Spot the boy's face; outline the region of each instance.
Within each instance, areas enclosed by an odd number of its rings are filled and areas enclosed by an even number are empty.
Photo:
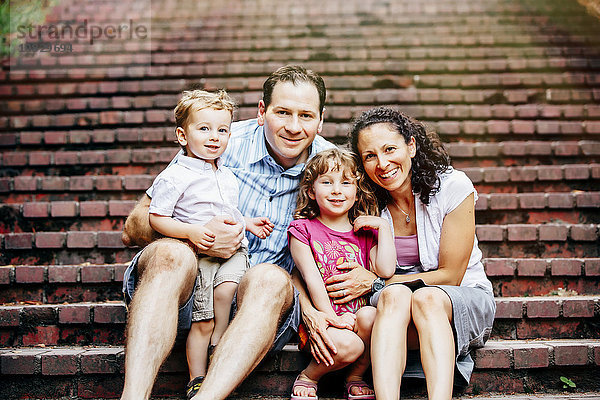
[[[309,153],[309,148],[317,134],[321,132],[323,123],[323,117],[319,108],[319,97],[317,89],[313,84],[306,82],[300,82],[296,84],[289,82],[278,82],[273,88],[271,103],[267,108],[262,100],[259,102],[258,123],[264,126],[265,138],[269,152],[276,162],[286,169],[290,168],[307,160]]]
[[[230,128],[232,116],[228,110],[219,110],[212,108],[204,108],[199,110],[195,110],[190,113],[185,129],[179,126],[176,131],[178,142],[185,147],[187,156],[204,160],[213,164],[217,158],[221,156],[227,146],[230,135]]]

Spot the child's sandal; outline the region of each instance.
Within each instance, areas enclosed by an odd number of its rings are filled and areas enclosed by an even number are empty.
[[[345,386],[346,392],[346,399],[351,400],[375,400],[375,394],[373,393],[370,394],[352,395],[350,390],[354,387],[363,388],[367,388],[372,389],[367,383],[361,380],[357,380],[359,381],[354,381],[346,382]]]
[[[317,383],[315,382],[300,380],[300,375],[298,375],[295,380],[292,388],[292,392],[290,400],[318,400],[318,396],[316,395],[317,389]],[[315,396],[304,396],[294,395],[295,387],[304,387],[310,389],[315,389]]]

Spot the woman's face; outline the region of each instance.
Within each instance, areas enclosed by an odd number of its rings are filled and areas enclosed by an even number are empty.
[[[359,132],[358,141],[358,150],[365,170],[367,174],[373,182],[390,192],[406,186],[410,187],[410,175],[412,160],[416,153],[415,138],[412,136],[408,144],[405,142],[404,137],[395,130],[391,124],[385,123],[378,123],[367,127]]]

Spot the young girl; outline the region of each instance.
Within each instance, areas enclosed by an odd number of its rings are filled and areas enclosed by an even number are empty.
[[[345,324],[353,327],[353,331],[329,327],[328,332],[333,338],[342,337],[354,347],[355,357],[340,359],[339,352],[334,358],[334,365],[327,366],[312,359],[308,367],[299,374],[295,381],[291,400],[316,399],[317,382],[324,374],[350,365],[346,378],[347,399],[375,399],[373,392],[362,379],[370,363],[370,336],[375,315],[375,308],[367,305],[368,298],[364,296],[342,304],[334,304],[327,294],[324,281],[331,276],[342,272],[336,266],[346,262],[355,262],[384,278],[391,277],[395,271],[396,255],[391,228],[384,219],[374,216],[378,212],[376,198],[363,184],[363,177],[359,174],[355,159],[350,153],[337,149],[332,149],[318,153],[307,164],[299,186],[298,204],[294,215],[295,219],[288,228],[290,250],[295,263],[302,275],[314,306],[334,319],[340,319],[341,326]],[[300,330],[301,348],[305,346],[308,339],[302,324]]]

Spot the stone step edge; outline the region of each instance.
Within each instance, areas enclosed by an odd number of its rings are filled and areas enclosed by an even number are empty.
[[[20,326],[22,320],[42,320],[49,324],[87,324],[91,323],[106,324],[125,324],[127,313],[124,301],[113,300],[100,302],[78,302],[66,304],[14,304],[0,305],[0,327],[7,328]],[[532,320],[536,319],[577,318],[600,318],[600,295],[568,296],[497,297],[495,297],[496,308],[495,319],[525,319]]]
[[[10,265],[0,266],[0,285],[21,284],[69,283],[101,283],[122,282],[123,273],[128,264],[123,262],[116,264],[78,265]],[[539,278],[553,276],[583,277],[596,278],[600,277],[600,258],[483,258],[483,262],[486,272],[489,277],[501,276],[506,277],[530,277]]]
[[[476,350],[474,356],[476,369],[533,369],[559,367],[582,366],[596,368],[600,367],[600,339],[564,340],[537,340],[533,341],[511,340],[489,340],[485,347]],[[0,349],[0,375],[65,375],[107,373],[123,373],[124,346],[89,347],[69,346],[67,347],[37,348],[8,348]],[[272,372],[294,372],[302,368],[300,358],[305,359],[295,345],[287,344],[279,354],[275,355],[276,362],[270,357],[257,368],[261,371]],[[174,362],[175,358],[185,356],[182,351],[175,351],[161,368],[162,372],[180,372],[184,363]]]

